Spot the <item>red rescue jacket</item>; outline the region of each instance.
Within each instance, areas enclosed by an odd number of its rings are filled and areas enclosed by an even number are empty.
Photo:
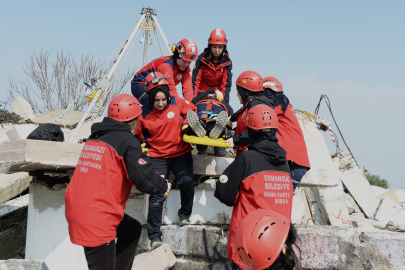
[[[167,189],[167,181],[153,170],[150,158],[141,151],[141,146],[127,125],[106,117],[103,122],[93,124],[91,137],[85,143],[74,173],[66,190],[65,199],[65,213],[68,224],[69,235],[72,243],[87,247],[94,247],[99,246],[115,239],[117,227],[123,218],[126,204],[133,184],[142,192],[152,194],[163,194]]]
[[[185,99],[190,102],[192,101],[193,95],[192,83],[191,82],[190,67],[183,71],[175,62],[173,56],[163,56],[154,60],[149,63],[136,73],[131,83],[133,84],[140,83],[144,84],[146,76],[153,71],[158,71],[165,75],[169,83],[170,96],[178,97],[176,86],[177,84],[182,83],[184,100]]]
[[[237,227],[243,218],[250,212],[260,209],[272,210],[290,219],[293,199],[293,188],[286,159],[286,152],[275,142],[264,140],[250,146],[248,151],[245,151],[236,157],[234,161],[227,168],[216,183],[216,189],[214,196],[223,203],[229,206],[233,206],[232,215],[229,230],[227,250],[229,259],[237,264],[243,269],[246,269],[236,255],[234,248],[234,238]]]
[[[216,63],[212,61],[206,59],[207,53],[210,48],[206,48],[202,54],[200,54],[195,64],[192,75],[192,80],[194,95],[194,97],[201,92],[205,92],[207,90],[211,88],[215,88],[220,91],[221,91],[224,96],[224,102],[229,103],[229,94],[231,89],[232,81],[232,63],[227,52],[224,53],[220,61]]]
[[[282,148],[286,149],[287,155],[287,160],[292,161],[297,164],[301,166],[310,168],[310,164],[308,154],[304,137],[297,118],[295,114],[293,106],[290,103],[283,115],[281,105],[275,107],[275,112],[277,113],[279,126],[277,130],[277,134],[278,142]]]
[[[183,124],[187,124],[186,116],[188,111],[192,110],[196,112],[195,105],[183,99],[171,96],[171,103],[164,109],[160,111],[156,109],[149,103],[142,106],[142,115],[140,118],[140,123],[136,133],[138,137],[146,140],[147,144],[146,148],[149,148],[148,155],[154,158],[170,158],[180,156],[192,150],[189,144],[183,141],[181,134],[181,128]]]

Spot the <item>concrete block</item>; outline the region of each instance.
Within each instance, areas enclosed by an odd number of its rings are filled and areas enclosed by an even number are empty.
[[[403,206],[405,203],[405,189],[396,189],[394,190],[399,201]]]
[[[163,244],[163,245],[159,247],[154,250],[136,256],[133,264],[132,269],[141,270],[169,270],[176,262],[176,258],[169,246],[167,244]]]
[[[47,123],[54,123],[64,128],[68,128],[70,129],[79,122],[84,114],[84,112],[76,111],[66,111],[62,109],[52,109],[41,115],[36,116],[34,120],[32,121],[40,125]],[[89,113],[87,119],[91,117],[93,113]],[[62,118],[59,117],[63,114]]]
[[[345,203],[345,194],[341,185],[336,187],[326,188],[318,188],[314,189],[315,198],[318,206],[321,212],[323,221],[328,221],[328,224],[335,226],[350,226],[351,224],[347,207]]]
[[[306,198],[305,191],[303,188],[299,187],[296,191],[293,198],[293,202],[291,219],[293,224],[299,225],[306,226],[308,221],[308,225],[313,225],[312,216],[309,208],[307,199]]]
[[[388,197],[384,196],[383,196],[381,200],[380,204],[375,214],[375,219],[384,223],[387,223],[392,220],[399,224],[404,225],[405,225],[405,208],[401,205],[395,202]]]
[[[300,113],[296,113],[306,144],[311,168],[304,176],[300,184],[301,187],[309,186],[326,187],[336,186],[340,181],[340,176],[338,171],[333,164],[330,154],[322,134],[315,123],[309,120],[307,116]]]
[[[390,190],[386,189],[385,189],[381,187],[377,186],[370,185],[370,186],[372,190],[376,197],[377,196],[381,194],[385,193]]]
[[[357,213],[358,215],[356,216],[360,216],[365,218],[365,215],[363,214],[358,206],[351,195],[346,193],[345,194],[345,203],[348,209],[349,214]]]
[[[26,189],[28,188],[29,184],[32,179],[33,178],[27,174],[29,173],[20,172],[19,173],[7,174],[0,174],[0,204],[1,204],[20,194]]]
[[[30,140],[22,140],[19,141],[4,143],[0,145],[0,172],[13,172],[24,171],[26,172],[38,170],[55,171],[66,170],[75,168],[84,144],[69,144],[61,142]]]
[[[12,129],[12,126],[7,126],[9,127],[1,128],[0,131],[0,146],[2,143],[9,142],[10,142],[10,140],[8,136],[7,137],[7,132]]]
[[[3,216],[10,214],[14,212],[22,207],[27,206],[29,201],[29,194],[26,194],[26,195],[19,197],[13,200],[8,201],[0,206],[0,218]]]
[[[49,270],[49,269],[43,261],[39,260],[19,260],[14,259],[10,260],[0,260],[0,270]]]
[[[368,218],[372,218],[375,212],[378,205],[378,200],[373,191],[369,183],[363,173],[357,165],[351,169],[343,172],[342,171],[341,179],[343,183],[353,197],[357,204],[362,210]]]
[[[7,132],[7,136],[9,137],[10,141],[14,141],[25,140],[31,132],[35,130],[38,126],[39,125],[31,124],[24,124],[22,125],[14,125],[11,127],[13,128],[8,131]]]
[[[303,229],[298,229],[299,235],[299,245],[301,249],[301,260],[303,269],[345,269],[349,270],[368,269],[404,269],[405,248],[403,248],[405,243],[405,235],[401,233],[390,232],[377,230],[369,231],[362,228],[338,228],[337,227],[322,227]]]
[[[25,259],[45,260],[54,250],[65,241],[68,234],[68,225],[65,216],[65,206],[64,197],[66,189],[56,191],[40,183],[31,182],[29,191],[28,220],[27,226],[26,247]],[[73,258],[68,256],[67,256],[67,258]]]
[[[44,260],[49,269],[50,270],[73,270],[71,269],[80,270],[88,270],[87,262],[85,256],[83,247],[71,243],[69,236],[66,236],[62,243],[57,246],[54,251],[49,254]]]
[[[25,120],[31,119],[32,121],[35,117],[35,116],[33,112],[31,104],[26,100],[20,97],[17,97],[11,105],[13,112],[20,116]]]
[[[193,155],[193,158],[194,174],[200,175],[219,176],[220,176],[227,167],[232,163],[234,159],[232,158],[227,158],[211,156]]]
[[[224,224],[229,224],[233,208],[220,203],[214,196],[216,180],[208,180],[197,186],[196,185],[192,212],[190,219],[191,224],[215,224],[219,225]],[[170,191],[164,206],[163,217],[163,224],[179,224],[178,210],[181,208],[180,190],[175,189]],[[147,199],[145,202],[146,209],[148,205]],[[145,213],[147,216],[147,209]]]

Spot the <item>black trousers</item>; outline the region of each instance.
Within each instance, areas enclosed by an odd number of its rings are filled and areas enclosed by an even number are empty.
[[[102,245],[95,247],[84,247],[84,250],[89,270],[131,270],[139,240],[141,235],[142,227],[140,223],[135,219],[125,214],[117,229],[117,244],[114,240]]]
[[[180,191],[181,201],[181,207],[178,211],[178,216],[190,217],[192,211],[195,189],[194,188],[193,161],[191,151],[178,157],[172,158],[151,158],[152,161],[153,169],[161,175],[165,175],[165,178],[168,179],[170,175],[170,171],[172,171],[176,177]],[[162,193],[158,195],[150,195],[149,200],[149,207],[147,220],[148,236],[150,240],[156,237],[160,237],[162,234],[160,227],[162,223],[163,204],[166,199]]]

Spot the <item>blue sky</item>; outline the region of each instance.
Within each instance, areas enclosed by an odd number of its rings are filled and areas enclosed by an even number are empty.
[[[276,76],[282,83],[286,93],[294,107],[313,112],[322,93],[330,98],[335,117],[344,136],[356,159],[360,165],[367,165],[370,173],[379,175],[389,181],[392,188],[401,188],[400,180],[405,178],[405,174],[401,168],[405,163],[404,153],[405,148],[403,118],[405,94],[405,1],[200,1],[44,1],[12,1],[2,0],[0,14],[1,55],[0,60],[0,100],[6,100],[8,77],[24,78],[22,67],[34,49],[69,50],[77,59],[82,54],[92,53],[98,58],[107,59],[133,28],[143,6],[156,7],[159,21],[170,44],[185,38],[191,38],[196,42],[200,53],[205,48],[209,34],[215,27],[226,30],[229,42],[228,50],[233,63],[233,82],[243,70],[255,70],[263,76]],[[141,68],[143,45],[136,43],[125,64]],[[231,104],[235,109],[239,108],[235,86],[231,93]],[[331,122],[331,116],[323,103],[319,114]],[[149,46],[148,61],[155,57],[153,46]],[[325,138],[330,148],[334,152],[329,135],[325,132]],[[128,84],[126,91],[131,92]]]

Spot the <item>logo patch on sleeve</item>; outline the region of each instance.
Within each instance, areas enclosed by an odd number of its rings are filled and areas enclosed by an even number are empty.
[[[144,165],[148,163],[143,159],[141,157],[138,161],[138,162],[140,165]]]
[[[229,180],[228,179],[227,175],[221,175],[219,179],[219,180],[221,183],[225,183]]]

